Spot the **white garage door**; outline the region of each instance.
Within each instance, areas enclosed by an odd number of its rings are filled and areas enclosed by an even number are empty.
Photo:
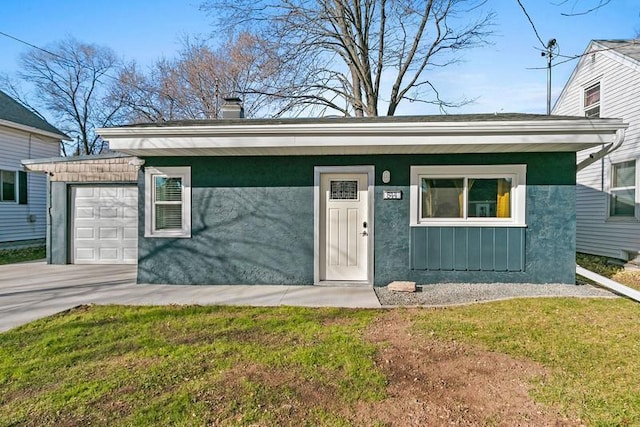
[[[137,211],[138,205],[137,186],[79,186],[72,188],[72,257],[71,262],[75,264],[137,264],[137,230],[138,220]]]

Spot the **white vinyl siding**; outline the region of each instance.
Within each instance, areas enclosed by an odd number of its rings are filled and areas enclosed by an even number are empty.
[[[594,61],[590,55],[584,56],[552,112],[559,115],[584,115],[583,104],[584,89],[595,82],[601,83],[600,103],[600,118],[621,118],[629,124],[622,147],[603,159],[589,166],[577,174],[576,204],[577,214],[577,228],[576,245],[578,251],[617,258],[633,257],[635,252],[640,252],[640,224],[635,217],[613,218],[609,216],[609,190],[611,186],[612,164],[640,159],[640,105],[637,101],[640,97],[640,65],[628,58],[622,58],[616,53],[606,51],[597,53]],[[577,153],[577,163],[598,149],[594,148]]]
[[[27,173],[27,204],[11,203],[0,203],[0,242],[36,239],[44,239],[46,230],[46,176],[32,173]],[[51,138],[45,138],[22,131],[6,127],[0,125],[0,170],[23,171],[21,161],[25,159],[57,157],[59,153],[59,142]]]

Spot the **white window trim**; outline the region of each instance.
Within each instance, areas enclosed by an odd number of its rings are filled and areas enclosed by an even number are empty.
[[[145,167],[145,237],[191,238],[191,167]],[[155,176],[172,177],[177,177],[182,179],[183,186],[182,199],[182,226],[180,230],[155,230],[155,220],[154,222],[155,211],[153,202],[154,198],[154,188],[153,179]]]
[[[640,164],[640,159],[634,158],[629,158],[624,160],[610,161],[608,173],[608,183],[606,196],[606,220],[616,222],[635,222],[640,221],[640,209],[638,209],[638,205],[640,205],[640,172],[639,168]],[[630,161],[635,161],[635,208],[633,216],[611,215],[611,199],[612,191],[623,189],[629,187],[612,187],[613,182],[614,166],[621,163],[629,162]]]
[[[0,203],[7,204],[19,204],[20,198],[20,178],[18,172],[19,171],[7,169],[0,169]],[[3,200],[1,197],[1,190],[2,192],[1,184],[2,186],[1,172],[8,172],[13,173],[14,177],[14,190],[15,200]]]
[[[475,165],[469,166],[465,165],[445,166],[412,166],[410,170],[411,175],[410,198],[410,226],[470,226],[479,227],[483,226],[490,227],[498,226],[505,227],[526,227],[526,165],[522,164],[512,165]],[[512,179],[511,206],[512,218],[436,218],[420,219],[420,179],[425,176],[432,178],[458,178],[462,177],[473,178],[496,178],[507,177]]]

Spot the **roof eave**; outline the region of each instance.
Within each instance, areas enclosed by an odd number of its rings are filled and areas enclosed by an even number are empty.
[[[17,123],[8,120],[0,119],[0,126],[3,126],[23,131],[29,133],[35,134],[51,138],[58,140],[71,141],[72,139],[68,136],[62,133],[56,133]]]
[[[114,138],[171,137],[183,137],[228,136],[243,137],[259,135],[324,135],[328,136],[339,135],[444,135],[493,134],[498,135],[538,133],[558,133],[613,132],[626,126],[621,119],[606,119],[584,120],[525,121],[457,122],[435,122],[423,123],[407,122],[385,123],[331,123],[325,122],[298,124],[280,124],[276,125],[262,124],[185,126],[129,127],[100,128],[95,130],[104,138],[110,140]]]
[[[548,151],[552,152],[569,151],[578,151],[611,142],[616,132],[628,126],[620,119],[575,120],[567,119],[552,120],[471,122],[396,122],[392,123],[372,122],[333,123],[325,121],[311,123],[263,124],[179,126],[163,127],[128,127],[97,130],[110,144],[110,149],[137,156],[232,156],[255,155],[410,154],[447,153],[486,153]]]

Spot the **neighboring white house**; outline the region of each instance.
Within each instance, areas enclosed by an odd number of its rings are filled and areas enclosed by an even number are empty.
[[[69,138],[43,119],[4,93],[0,90],[0,245],[10,242],[39,239],[45,239],[46,221],[46,176],[23,172],[21,160],[26,159],[58,156],[60,151],[60,142]]]
[[[594,40],[589,44],[558,99],[553,110],[554,115],[580,115],[588,117],[621,118],[629,124],[622,146],[577,173],[577,251],[627,260],[640,258],[640,137],[640,40]],[[578,163],[586,159],[594,150],[578,152]]]

